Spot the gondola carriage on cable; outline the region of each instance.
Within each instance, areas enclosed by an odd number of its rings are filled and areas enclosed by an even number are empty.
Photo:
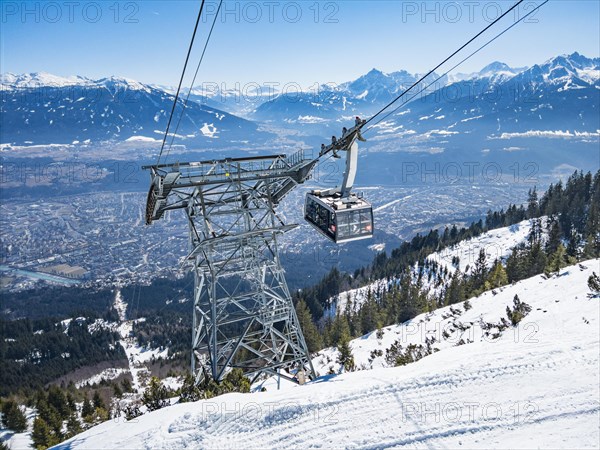
[[[332,138],[332,143],[328,146],[323,145],[319,157],[333,151],[333,157],[339,157],[337,151],[346,151],[346,166],[343,182],[340,188],[310,191],[306,196],[304,211],[305,220],[326,237],[338,244],[358,240],[372,238],[374,229],[372,207],[370,203],[360,195],[351,191],[357,170],[358,154],[358,140],[364,141],[359,131],[366,122],[357,117],[354,127],[349,130],[344,128],[341,139]]]
[[[373,215],[371,205],[363,198],[354,194],[350,203],[338,193],[332,195],[321,191],[313,191],[306,196],[304,216],[307,221],[326,237],[337,243],[342,243],[369,238],[373,237]]]

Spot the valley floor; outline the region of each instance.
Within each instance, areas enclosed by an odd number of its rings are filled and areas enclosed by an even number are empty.
[[[587,279],[593,271],[600,272],[600,260],[593,260],[561,270],[561,275],[549,279],[539,276],[509,286],[494,295],[488,293],[471,300],[472,307],[466,314],[491,320],[490,311],[498,310],[496,321],[516,294],[533,308],[517,328],[509,328],[497,339],[481,339],[465,345],[447,346],[415,363],[400,367],[375,369],[322,377],[304,386],[246,394],[228,394],[211,400],[172,406],[143,416],[131,422],[120,420],[106,422],[60,445],[61,449],[174,448],[439,448],[596,448],[600,445],[599,299],[588,297]],[[423,315],[413,319],[413,325],[423,319]],[[448,307],[435,312],[443,316]]]

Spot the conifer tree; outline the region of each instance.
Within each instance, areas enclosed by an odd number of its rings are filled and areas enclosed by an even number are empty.
[[[560,226],[559,222],[555,216],[551,216],[549,220],[549,228],[548,239],[546,243],[545,251],[548,255],[552,255],[557,249],[561,241],[562,232]]]
[[[528,253],[526,261],[527,267],[527,271],[526,276],[533,276],[539,274],[543,272],[547,264],[547,259],[546,255],[541,246],[540,240],[533,244]]]
[[[528,199],[527,218],[533,218],[538,217],[539,213],[539,209],[538,198],[536,187],[529,190],[528,195]]]
[[[249,392],[251,387],[250,382],[243,372],[241,368],[234,368],[225,376],[224,382],[229,383],[231,387],[228,392],[238,392],[245,393]]]
[[[185,378],[182,386],[180,391],[180,395],[179,402],[183,403],[188,402],[194,402],[199,400],[203,398],[203,394],[199,387],[196,384],[194,375],[188,373]]]
[[[474,286],[475,290],[479,290],[484,284],[487,272],[487,257],[484,248],[481,248],[473,270],[473,276]]]
[[[567,256],[565,247],[560,243],[556,251],[550,257],[547,264],[545,270],[545,274],[550,277],[553,274],[558,274],[561,268],[565,267],[567,262],[566,258]]]
[[[48,393],[47,400],[48,404],[53,407],[57,411],[61,418],[61,419],[65,420],[70,416],[70,412],[66,397],[62,389],[55,385],[51,385],[48,389]]]
[[[77,408],[76,409],[76,404],[75,399],[71,393],[72,392],[68,392],[66,396],[67,404],[69,411],[71,414],[76,412]]]
[[[507,315],[513,326],[516,326],[531,310],[531,306],[526,303],[521,301],[517,294],[513,299],[513,307],[512,311],[508,305],[506,308]]]
[[[133,387],[129,378],[124,378],[121,384],[123,392],[125,392],[129,393],[133,392]]]
[[[49,405],[44,399],[38,401],[37,406],[38,415],[51,429],[55,435],[60,436],[62,431],[63,421],[59,413],[53,405]]]
[[[508,279],[506,271],[500,261],[496,260],[484,285],[484,289],[488,290],[504,286],[508,284]]]
[[[123,392],[119,384],[114,384],[113,387],[113,392],[114,396],[118,398],[122,398],[123,394]]]
[[[323,342],[320,334],[312,319],[312,317],[304,300],[300,299],[296,305],[296,311],[299,323],[304,335],[309,352],[315,352],[323,348]]]
[[[42,418],[38,416],[34,420],[33,424],[33,428],[31,437],[33,442],[33,446],[38,450],[45,449],[53,445],[54,441],[50,427],[48,425]]]
[[[8,400],[2,403],[2,422],[3,426],[17,433],[21,433],[27,431],[27,421],[25,416],[23,412],[16,402],[12,400]]]
[[[80,422],[76,415],[77,414],[71,414],[67,421],[67,434],[66,438],[69,438],[74,436],[82,432],[83,430]]]
[[[87,416],[92,416],[94,413],[94,408],[92,404],[86,394],[84,398],[84,401],[82,407],[81,414],[82,418],[89,417]]]
[[[347,372],[354,371],[355,369],[354,359],[350,345],[349,346],[350,336],[344,332],[340,338],[338,345],[339,356],[337,361],[342,367],[343,371]]]
[[[101,408],[106,409],[106,406],[100,395],[98,391],[95,391],[94,393],[93,400],[92,400],[94,408]]]
[[[461,272],[457,269],[454,273],[450,282],[445,292],[444,303],[446,306],[458,303],[464,301],[466,296],[465,289]]]
[[[157,377],[152,377],[149,384],[148,388],[144,392],[142,398],[143,404],[147,407],[149,411],[152,411],[168,406],[169,391],[161,382]]]
[[[600,295],[600,278],[594,271],[593,273],[588,279],[588,286],[591,292],[592,296],[596,297]]]
[[[568,237],[567,249],[566,250],[568,256],[575,260],[578,258],[580,251],[581,237],[574,227],[570,233]]]
[[[350,329],[347,318],[344,314],[337,314],[332,324],[332,330],[331,335],[332,345],[339,345],[340,341],[344,335],[350,338]]]

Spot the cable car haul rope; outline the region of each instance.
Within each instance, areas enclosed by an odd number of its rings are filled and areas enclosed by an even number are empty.
[[[352,191],[357,170],[358,156],[358,141],[365,141],[363,136],[384,120],[395,113],[403,106],[444,77],[539,9],[550,0],[545,0],[485,43],[435,79],[426,85],[426,80],[437,70],[460,53],[522,4],[526,0],[519,0],[507,10],[401,93],[371,117],[365,120],[356,117],[354,125],[348,130],[345,126],[340,137],[332,136],[330,145],[322,144],[319,155],[306,163],[307,173],[298,182],[304,182],[318,162],[329,153],[335,158],[340,158],[338,151],[343,151],[346,155],[346,164],[343,181],[340,187],[324,190],[315,190],[307,194],[304,211],[305,220],[315,227],[319,232],[332,241],[339,243],[372,237],[374,229],[372,208],[371,204],[360,195]],[[188,64],[206,1],[202,0],[178,87],[159,154],[156,166],[150,167],[156,176],[156,168],[168,166],[160,162],[168,136]],[[220,1],[190,87],[186,97],[168,148],[165,160],[167,159],[177,133],[215,25],[222,3]],[[416,93],[389,112],[397,102],[416,88]],[[153,202],[151,210],[155,210],[156,196],[151,187],[148,200]],[[153,186],[162,186],[162,180],[153,179]]]
[[[520,0],[511,7],[441,62],[406,89],[395,98],[367,120],[356,118],[354,127],[348,130],[344,127],[340,140],[333,136],[331,144],[327,146],[323,143],[317,161],[332,151],[334,157],[339,158],[338,151],[345,151],[347,160],[344,180],[340,188],[322,191],[316,190],[307,194],[305,204],[305,220],[325,236],[335,242],[340,243],[372,237],[374,229],[373,224],[372,205],[361,196],[351,192],[352,187],[357,168],[357,140],[364,141],[363,135],[370,131],[378,124],[396,112],[407,103],[511,29],[536,11],[550,0],[546,0],[481,46],[432,82],[420,88],[414,95],[397,107],[380,118],[363,132],[363,128],[383,114],[399,100],[422,83],[438,69],[448,62],[519,6],[525,0]]]

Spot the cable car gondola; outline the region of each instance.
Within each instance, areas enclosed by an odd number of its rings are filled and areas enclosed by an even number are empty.
[[[307,194],[305,202],[304,213],[305,220],[326,237],[338,244],[373,237],[373,216],[371,204],[360,195],[351,192],[357,170],[358,154],[358,147],[357,140],[363,140],[359,129],[365,124],[357,116],[355,127],[349,130],[344,129],[341,140],[332,137],[332,143],[329,147],[322,146],[320,157],[332,150],[335,157],[339,150],[346,151],[346,168],[341,188],[325,190],[316,190]]]
[[[326,237],[337,243],[342,243],[369,238],[373,237],[373,215],[371,205],[364,199],[354,194],[348,199],[342,199],[341,194],[327,195],[319,191],[313,191],[306,196],[304,216],[307,221]]]

